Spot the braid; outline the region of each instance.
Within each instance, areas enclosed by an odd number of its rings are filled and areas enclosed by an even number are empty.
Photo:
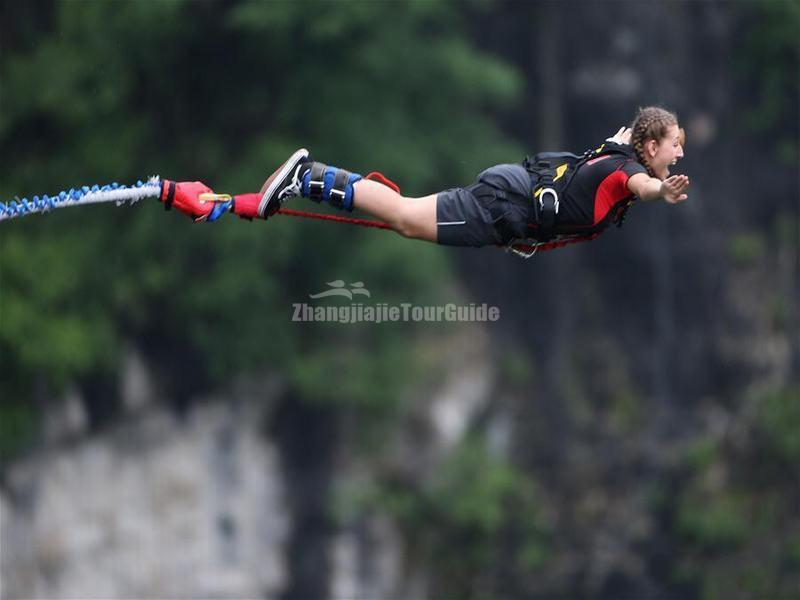
[[[659,140],[667,133],[667,129],[671,126],[677,124],[677,117],[672,113],[662,108],[652,106],[639,109],[631,127],[631,144],[636,154],[638,161],[644,166],[651,177],[656,177],[646,159],[644,144],[651,139]]]

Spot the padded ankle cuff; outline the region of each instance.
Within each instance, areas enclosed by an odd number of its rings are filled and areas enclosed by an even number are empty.
[[[345,170],[329,166],[319,162],[314,162],[304,175],[301,190],[302,195],[316,202],[325,201],[332,206],[349,211],[353,210],[353,184],[362,179],[361,175],[355,174]]]

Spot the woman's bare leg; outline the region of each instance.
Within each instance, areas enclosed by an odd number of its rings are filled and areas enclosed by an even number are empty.
[[[403,236],[437,243],[436,194],[417,198],[404,197],[385,185],[374,181],[363,179],[353,185],[353,203],[354,207],[388,223],[392,228]]]

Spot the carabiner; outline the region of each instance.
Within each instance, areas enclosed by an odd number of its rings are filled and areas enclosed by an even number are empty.
[[[197,197],[200,203],[210,202],[219,203],[226,202],[232,200],[232,196],[229,194],[205,193],[202,193]]]

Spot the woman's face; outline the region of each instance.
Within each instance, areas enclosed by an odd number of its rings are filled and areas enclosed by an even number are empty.
[[[669,127],[665,136],[659,140],[649,140],[645,145],[647,152],[647,159],[652,170],[659,179],[664,180],[669,176],[669,166],[676,164],[677,160],[684,156],[681,140],[681,132],[679,126],[676,124]]]

